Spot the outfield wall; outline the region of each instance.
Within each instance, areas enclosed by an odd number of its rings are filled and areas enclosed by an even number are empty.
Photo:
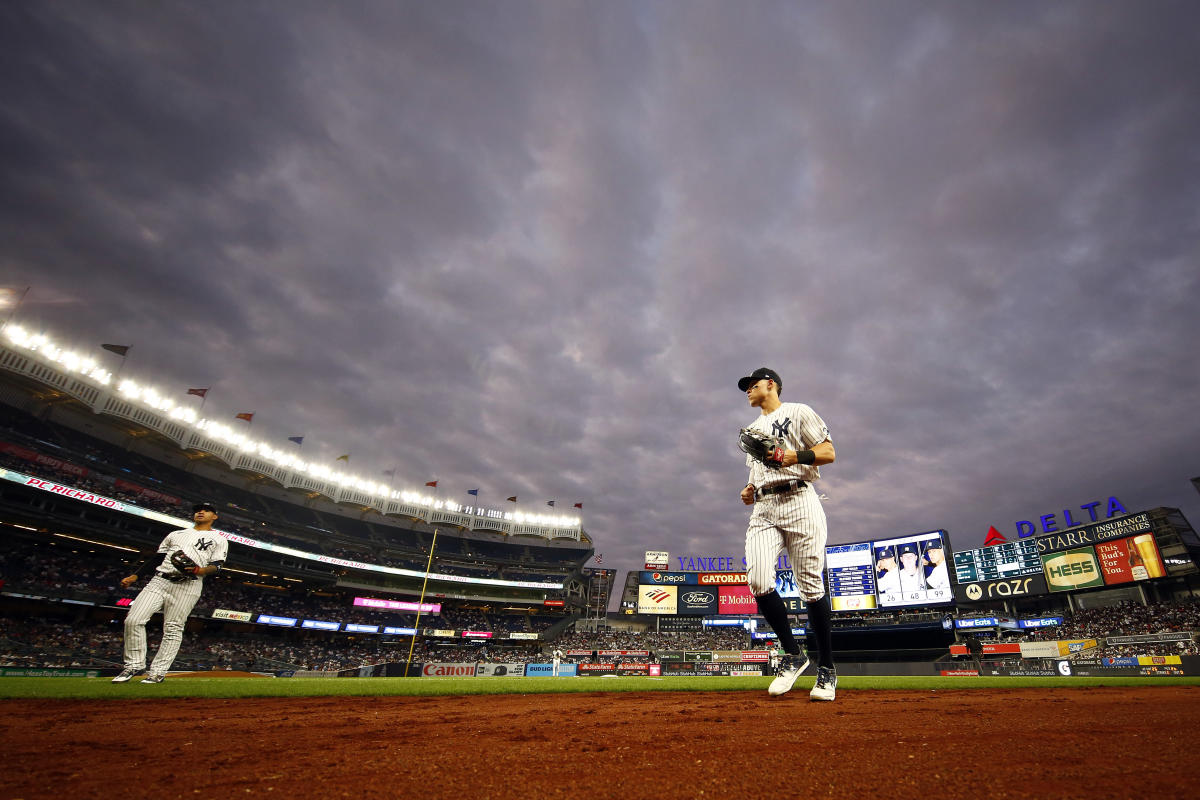
[[[1200,676],[1200,656],[1142,656],[1133,658],[1061,659],[1012,664],[985,661],[980,669],[975,663],[915,662],[841,662],[836,665],[838,674],[844,676],[984,676],[1118,677]],[[702,660],[698,661],[636,661],[632,662],[598,661],[580,664],[563,663],[558,667],[560,677],[602,677],[625,676],[678,677],[763,677],[771,674],[769,664],[761,662]],[[408,675],[414,677],[552,677],[554,668],[550,663],[523,664],[518,663],[502,664],[482,662],[420,662],[408,666]],[[362,667],[336,673],[338,677],[405,676],[405,663],[399,662]],[[815,675],[815,667],[810,667],[806,674]]]

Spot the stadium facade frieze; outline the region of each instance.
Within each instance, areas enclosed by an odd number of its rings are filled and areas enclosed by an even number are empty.
[[[110,376],[79,368],[80,361],[40,336],[27,335],[18,326],[11,326],[0,344],[0,368],[67,394],[94,413],[125,419],[165,437],[182,449],[203,452],[223,462],[230,470],[242,470],[268,477],[284,488],[317,493],[337,503],[350,503],[375,510],[384,515],[417,519],[432,525],[446,524],[470,530],[492,531],[509,535],[528,535],[551,539],[582,540],[582,528],[578,520],[494,509],[470,507],[413,492],[400,492],[371,482],[335,474],[324,467],[303,469],[280,456],[280,451],[249,440],[216,423],[206,426],[206,420],[196,420],[193,409],[174,405],[153,391],[145,398],[111,385]]]

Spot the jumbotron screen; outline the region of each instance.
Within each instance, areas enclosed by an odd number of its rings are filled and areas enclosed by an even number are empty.
[[[872,559],[872,549],[870,541],[853,544],[826,546],[826,567],[832,611],[850,611],[878,608],[875,590],[876,573]]]
[[[875,540],[870,543],[870,554],[873,559],[877,599],[881,608],[943,604],[953,603],[953,594],[945,555],[947,551],[944,531],[938,530],[887,539]]]

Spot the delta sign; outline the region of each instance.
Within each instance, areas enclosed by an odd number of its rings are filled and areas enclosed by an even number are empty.
[[[1128,514],[1127,510],[1115,496],[1109,496],[1105,502],[1095,501],[1079,505],[1079,512],[1066,508],[1062,509],[1061,528],[1072,528],[1090,522],[1100,522],[1099,509],[1103,507],[1106,520],[1118,515]],[[1060,530],[1060,523],[1057,512],[1051,512],[1037,517],[1037,524],[1030,520],[1020,520],[1016,522],[1016,529],[1019,538],[1026,538],[1037,535],[1053,533]],[[994,542],[994,538],[989,534],[989,543]],[[1075,517],[1075,513],[1079,513],[1079,521]],[[1082,516],[1085,512],[1087,517]]]

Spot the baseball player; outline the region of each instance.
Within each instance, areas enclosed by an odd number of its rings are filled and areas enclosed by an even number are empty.
[[[909,543],[900,546],[900,562],[899,581],[902,592],[909,594],[924,592],[925,588],[925,575],[919,564],[919,558],[915,544]]]
[[[926,575],[926,583],[929,589],[948,589],[950,585],[947,566],[945,562],[944,553],[940,539],[931,539],[924,544],[924,557],[927,565],[925,569]]]
[[[187,618],[201,594],[204,576],[217,572],[227,557],[228,545],[226,539],[213,533],[212,527],[219,514],[212,503],[202,502],[193,506],[194,528],[176,530],[166,536],[155,552],[150,553],[134,573],[120,580],[122,587],[129,587],[141,577],[152,574],[151,579],[130,605],[124,624],[124,669],[113,679],[112,683],[125,683],[144,671],[147,655],[146,624],[153,614],[161,610],[164,618],[162,639],[155,658],[142,684],[162,683],[180,648]]]
[[[820,477],[818,467],[835,461],[835,452],[826,424],[807,404],[781,402],[782,381],[775,371],[763,366],[739,381],[738,388],[746,393],[750,406],[760,409],[760,416],[749,426],[749,430],[785,442],[784,446],[763,461],[747,448],[749,479],[739,495],[744,504],[754,506],[746,534],[746,556],[748,583],[756,598],[758,609],[776,634],[784,653],[768,691],[773,697],[787,693],[811,661],[794,638],[785,604],[776,590],[776,564],[781,551],[786,551],[791,561],[795,582],[808,610],[808,646],[816,650],[819,658],[817,679],[809,697],[814,700],[834,701],[837,681],[831,646],[831,604],[823,580],[827,533],[826,518],[813,482]]]
[[[776,644],[771,646],[768,652],[769,666],[773,673],[777,669],[783,656],[783,652],[779,646]]]
[[[552,652],[553,676],[559,676],[561,663],[563,656],[563,651],[556,646]]]
[[[899,595],[901,589],[899,579],[899,571],[896,559],[894,548],[890,546],[877,548],[876,555],[876,581],[878,594],[882,597],[888,595]]]

